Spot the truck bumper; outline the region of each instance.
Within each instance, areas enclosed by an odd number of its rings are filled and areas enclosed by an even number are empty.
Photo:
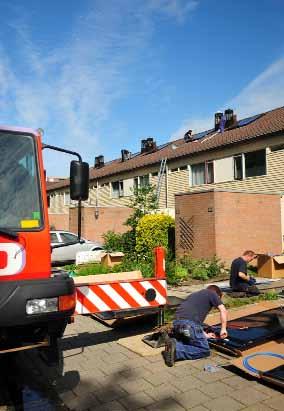
[[[61,324],[59,328],[62,328],[62,322],[67,323],[68,319],[74,312],[75,306],[65,310],[30,315],[26,313],[26,305],[28,300],[47,298],[51,298],[75,294],[74,279],[64,275],[60,275],[49,279],[39,280],[9,281],[0,283],[0,329],[7,328],[23,327],[23,329],[28,326],[48,326],[47,328],[56,330],[58,328],[56,324]]]

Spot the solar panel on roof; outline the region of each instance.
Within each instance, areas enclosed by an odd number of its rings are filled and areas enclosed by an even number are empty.
[[[243,119],[239,121],[238,120],[237,127],[241,127],[247,125],[251,123],[263,115],[261,114],[257,114],[259,115],[256,115]]]
[[[207,130],[196,134],[192,136],[191,141],[194,141],[202,139],[204,137],[214,131],[214,129],[209,129],[211,130]]]

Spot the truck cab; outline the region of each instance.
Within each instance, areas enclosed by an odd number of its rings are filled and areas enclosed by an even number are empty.
[[[73,162],[73,174],[70,178],[75,184],[73,191],[73,199],[78,199],[80,203],[83,198],[80,189],[80,175],[78,186],[78,169],[80,174],[82,163],[81,157],[76,153],[42,144],[40,132],[30,129],[0,126],[0,352],[9,352],[34,347],[56,348],[57,339],[62,336],[66,326],[74,312],[76,301],[75,289],[73,279],[65,275],[52,276],[51,265],[51,251],[45,178],[42,156],[42,151],[45,147],[77,155],[80,162]],[[89,181],[84,181],[85,192]],[[87,176],[85,167],[85,178]]]

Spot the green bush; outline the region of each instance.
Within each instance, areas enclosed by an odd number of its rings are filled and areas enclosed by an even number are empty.
[[[174,221],[172,217],[166,215],[160,214],[144,215],[139,221],[136,230],[136,245],[135,249],[139,258],[147,260],[152,259],[152,255],[154,247],[158,246],[162,246],[168,249],[168,231],[170,227],[174,227]]]
[[[113,231],[108,231],[103,235],[104,243],[104,247],[105,251],[110,252],[119,251],[123,251],[123,245],[122,238],[122,234],[116,233]]]
[[[179,261],[181,265],[188,270],[189,277],[200,280],[205,281],[211,278],[217,277],[224,269],[224,265],[216,256],[211,259],[195,259],[190,256],[186,256]]]
[[[208,280],[209,276],[208,275],[208,271],[206,267],[198,266],[197,266],[193,268],[191,275],[193,279],[197,279],[205,281]]]
[[[170,284],[176,284],[174,285],[180,284],[180,283],[188,278],[188,270],[179,263],[178,263],[174,260],[172,260],[166,259],[166,268],[167,282]]]

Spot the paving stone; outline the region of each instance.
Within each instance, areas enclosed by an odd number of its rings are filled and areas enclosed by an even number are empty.
[[[154,402],[152,397],[151,397],[147,394],[143,392],[139,392],[120,399],[120,403],[128,410],[132,411],[143,407],[146,407]]]
[[[263,404],[264,404],[273,409],[273,410],[277,410],[282,411],[284,407],[284,399],[283,394],[280,394],[279,396],[271,398],[263,402]]]
[[[188,362],[184,362],[184,364],[181,363],[183,362],[176,363],[175,366],[169,369],[169,373],[177,377],[183,377],[186,375],[197,375],[195,374],[199,373],[199,369],[195,368],[191,366],[189,360]]]
[[[209,400],[209,397],[200,391],[196,389],[195,389],[176,395],[174,397],[179,404],[183,406],[186,410],[198,405],[200,405],[204,403]]]
[[[176,378],[172,380],[172,384],[180,391],[183,392],[191,390],[194,388],[197,388],[203,384],[196,378],[190,375],[185,375],[184,377]]]
[[[241,410],[244,411],[272,411],[273,409],[269,407],[268,406],[268,405],[260,403],[256,404],[250,406],[243,409]]]
[[[90,411],[125,411],[126,409],[122,404],[115,400],[116,401],[111,401],[102,405],[97,406],[90,408]]]
[[[185,409],[177,402],[172,398],[167,398],[167,399],[155,403],[146,408],[147,410],[148,411],[162,411],[160,410],[167,411],[184,411]]]
[[[203,405],[212,411],[235,411],[239,410],[244,407],[244,405],[232,398],[223,396],[215,399],[211,399],[210,401],[204,403]]]
[[[147,391],[147,390],[152,388],[152,385],[147,381],[141,378],[141,379],[134,380],[132,381],[118,382],[122,388],[130,394],[134,394],[143,391]]]
[[[255,386],[254,388],[259,391],[260,391],[265,394],[269,397],[279,396],[279,392],[278,390],[265,385],[258,382]]]
[[[190,409],[190,411],[208,411],[208,409],[201,405],[199,406],[197,406]]]
[[[152,397],[155,401],[161,401],[164,399],[175,396],[177,394],[181,392],[175,386],[168,384],[170,383],[165,383],[163,384],[162,384],[146,391],[146,393]]]
[[[264,400],[268,398],[268,396],[260,391],[250,388],[244,388],[246,389],[233,390],[230,395],[230,396],[246,405],[251,405]]]
[[[92,376],[88,374],[84,374],[79,377],[81,378],[79,382],[72,390],[77,396],[80,396],[86,394],[91,393],[97,390],[100,386],[96,379]]]
[[[72,401],[69,401],[67,405],[70,411],[86,411],[90,409],[91,408],[95,409],[96,407],[100,405],[100,404],[95,397],[91,394],[81,396],[77,397]]]
[[[216,398],[222,396],[229,395],[234,391],[233,388],[228,385],[223,383],[224,382],[215,382],[213,383],[200,385],[199,388],[200,391],[213,398]]]
[[[162,362],[160,363],[164,362],[164,361],[161,354],[156,354],[158,355],[148,356],[147,359],[150,363]]]
[[[134,369],[140,367],[146,366],[146,368],[148,364],[150,366],[149,362],[144,359],[145,358],[139,357],[138,358],[134,358],[129,360],[127,360],[127,368]]]
[[[162,371],[158,372],[155,372],[151,374],[145,376],[145,379],[151,383],[152,385],[157,386],[167,381],[172,380],[172,376],[171,374],[166,372],[167,371]]]
[[[105,403],[115,400],[117,400],[123,397],[128,395],[128,393],[123,389],[119,386],[113,384],[109,384],[108,386],[97,389],[94,393],[96,397],[100,402]]]
[[[254,381],[250,381],[244,378],[234,375],[236,376],[231,376],[227,378],[222,379],[223,382],[229,385],[235,389],[235,390],[240,389],[244,389],[250,387],[255,387],[257,383]]]
[[[202,371],[196,374],[195,373],[195,377],[199,379],[204,383],[212,383],[218,381],[220,381],[226,377],[221,369],[220,371],[214,372],[213,373],[205,371]]]
[[[131,380],[139,378],[144,378],[147,376],[152,375],[152,371],[144,367],[138,367],[134,369],[127,369],[127,368],[119,372],[118,378],[124,378],[128,380]]]

